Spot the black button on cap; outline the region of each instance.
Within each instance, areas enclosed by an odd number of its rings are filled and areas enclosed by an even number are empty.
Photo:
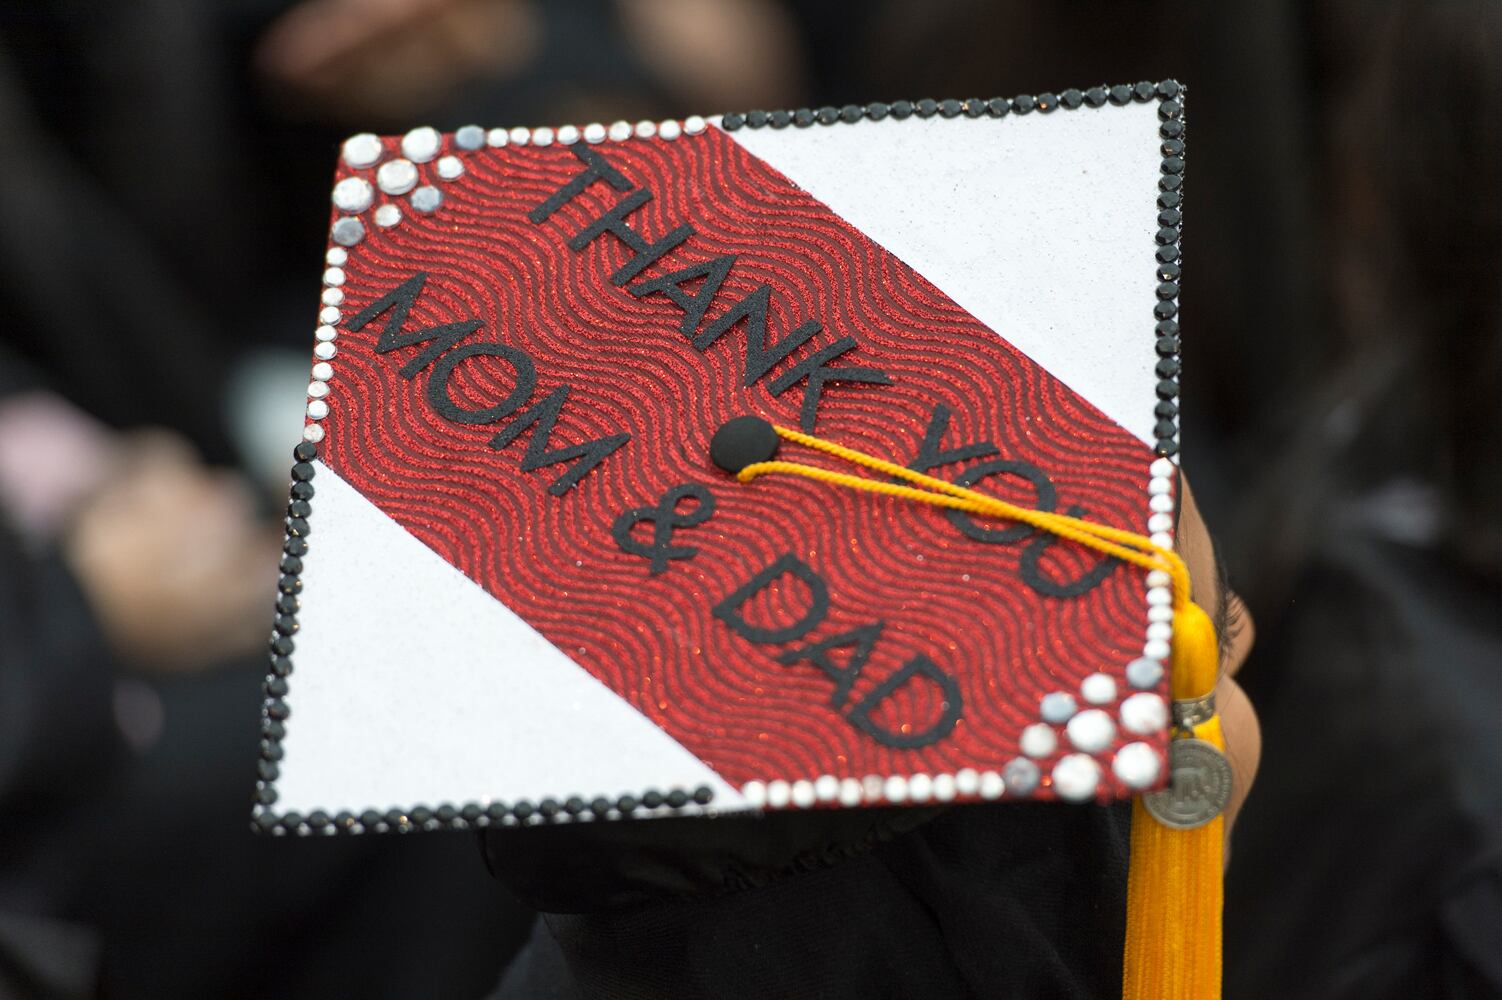
[[[737,474],[747,466],[772,459],[777,452],[780,440],[773,425],[762,418],[748,415],[731,419],[723,424],[714,434],[710,443],[710,457],[716,466],[729,473]]]

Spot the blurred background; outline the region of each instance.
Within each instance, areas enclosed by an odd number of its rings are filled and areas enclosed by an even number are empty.
[[[288,452],[298,433],[337,143],[350,132],[597,121],[925,97],[987,97],[1175,76],[1189,87],[1184,281],[1184,464],[1258,625],[1259,645],[1241,677],[1263,715],[1266,753],[1258,786],[1239,822],[1229,873],[1226,988],[1229,998],[1502,997],[1502,274],[1502,5],[1492,0],[1223,0],[1219,3],[737,0],[140,0],[120,3],[0,3],[0,997],[480,997],[495,984],[531,919],[486,873],[470,836],[279,841],[248,832],[259,702]]]

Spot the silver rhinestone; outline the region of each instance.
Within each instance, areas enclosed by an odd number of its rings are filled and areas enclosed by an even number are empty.
[[[337,324],[340,320],[341,314],[337,308],[330,306],[320,310],[319,315],[320,322],[324,325],[332,326]]]
[[[649,120],[642,120],[637,123],[634,129],[635,135],[639,138],[647,139],[652,138],[657,135],[657,124]]]
[[[684,132],[690,135],[695,135],[704,131],[706,127],[706,120],[701,116],[697,115],[693,115],[684,120],[683,126]]]
[[[434,128],[423,126],[410,131],[401,139],[401,148],[404,156],[415,163],[427,162],[437,155],[441,147],[441,136]]]
[[[357,218],[347,216],[339,219],[333,224],[331,231],[331,237],[335,243],[345,247],[353,246],[361,242],[365,235],[365,228],[363,223]]]
[[[320,362],[313,365],[311,371],[312,379],[326,382],[330,380],[333,373],[332,366],[325,362]]]
[[[575,144],[579,141],[580,135],[579,129],[573,125],[563,125],[558,128],[556,134],[557,141],[561,144],[566,145],[571,145]]]
[[[1148,486],[1148,492],[1150,496],[1167,495],[1171,493],[1172,489],[1172,483],[1167,477],[1154,477],[1150,479]]]
[[[607,133],[610,140],[618,142],[630,138],[632,131],[632,127],[630,123],[625,121],[616,121],[610,125]]]
[[[446,156],[439,159],[436,166],[437,172],[441,179],[452,180],[461,176],[464,172],[464,164],[457,156]]]
[[[1172,622],[1174,614],[1173,609],[1170,604],[1148,606],[1147,617],[1149,622]]]
[[[832,775],[825,774],[814,781],[814,791],[817,799],[822,802],[833,802],[838,798],[840,787],[839,779]]]
[[[1171,530],[1174,525],[1174,519],[1171,513],[1164,512],[1160,512],[1151,514],[1146,525],[1150,533],[1165,532]]]
[[[1172,624],[1165,622],[1154,622],[1149,624],[1146,630],[1146,638],[1150,640],[1160,640],[1167,641],[1172,639]]]
[[[599,123],[589,123],[583,128],[582,135],[586,142],[593,144],[603,141],[606,137],[606,131],[605,126]]]
[[[1150,659],[1167,660],[1172,652],[1169,642],[1154,639],[1144,643],[1143,656]]]
[[[377,170],[377,184],[383,192],[392,195],[402,195],[417,185],[418,175],[416,167],[410,160],[398,158],[384,164]]]
[[[509,138],[511,143],[517,145],[526,145],[530,138],[530,130],[525,127],[518,126],[512,128],[509,132]]]
[[[934,776],[932,789],[933,797],[936,801],[945,802],[952,801],[956,795],[956,780],[954,775],[945,773]]]
[[[1152,544],[1160,548],[1168,549],[1172,549],[1174,544],[1173,536],[1166,532],[1152,533],[1149,538]]]
[[[402,217],[401,211],[397,205],[388,203],[381,206],[374,212],[374,220],[379,227],[389,228],[398,224]]]
[[[973,796],[978,792],[979,784],[979,773],[972,768],[965,768],[956,772],[955,776],[957,792],[962,795]]]
[[[1044,758],[1053,754],[1057,747],[1057,735],[1052,727],[1044,723],[1035,723],[1024,728],[1020,735],[1019,746],[1024,755],[1036,758]]]
[[[1076,749],[1089,753],[1099,753],[1107,748],[1115,738],[1115,724],[1107,713],[1099,709],[1089,709],[1081,712],[1070,720],[1066,728],[1066,734]]]
[[[479,149],[485,144],[486,136],[485,131],[477,125],[465,125],[456,130],[454,134],[454,145],[461,150],[471,151]]]
[[[1026,796],[1036,789],[1041,779],[1040,767],[1034,761],[1024,758],[1015,758],[1003,768],[1002,777],[1013,796]]]
[[[377,162],[383,153],[383,146],[379,137],[371,133],[360,133],[346,139],[342,147],[342,156],[347,165],[354,168],[366,168]]]
[[[306,425],[303,434],[303,438],[309,442],[318,443],[324,438],[324,428],[317,423]]]
[[[328,287],[323,289],[321,296],[321,301],[326,305],[338,306],[343,303],[345,296],[344,292],[341,288],[333,287]]]
[[[852,778],[841,779],[839,793],[839,800],[842,805],[849,807],[858,806],[863,800],[863,786],[859,780]]]
[[[309,400],[306,410],[308,417],[314,420],[320,420],[324,418],[328,415],[328,404],[325,400],[319,399]]]
[[[791,800],[791,787],[787,781],[778,779],[769,782],[767,788],[767,805],[772,808],[779,809],[787,807]]]
[[[1149,502],[1149,507],[1151,511],[1158,512],[1173,512],[1175,504],[1172,496],[1165,494],[1151,496]]]
[[[883,793],[884,781],[880,775],[867,775],[862,781],[862,788],[864,799],[871,802],[880,801]]]
[[[675,120],[663,120],[658,127],[658,133],[660,137],[666,140],[675,140],[681,135],[682,129],[679,123]]]
[[[1169,459],[1161,456],[1150,465],[1150,475],[1154,477],[1161,477],[1165,478],[1173,476],[1175,471],[1175,467]]]
[[[335,326],[325,324],[319,326],[315,331],[315,339],[321,342],[326,342],[334,340],[338,335]]]
[[[492,128],[486,132],[486,143],[491,147],[505,147],[508,143],[509,137],[506,129],[500,128]]]
[[[1075,700],[1072,696],[1064,692],[1054,692],[1042,697],[1040,704],[1040,714],[1046,722],[1058,724],[1064,723],[1075,714],[1077,707]]]
[[[1168,723],[1169,712],[1164,699],[1155,693],[1143,692],[1131,696],[1124,700],[1120,707],[1120,719],[1123,728],[1130,732],[1141,735],[1151,735],[1161,731]]]
[[[339,286],[344,284],[346,279],[345,272],[340,268],[336,266],[327,268],[323,276],[323,284],[333,286]]]
[[[1156,587],[1148,590],[1146,597],[1148,606],[1167,606],[1171,605],[1173,600],[1171,592],[1168,587]]]
[[[332,247],[326,253],[326,263],[335,266],[342,266],[348,261],[348,251],[341,247]]]
[[[314,356],[322,360],[331,360],[337,354],[337,347],[332,343],[317,343],[314,348]]]
[[[1139,689],[1148,689],[1156,687],[1161,680],[1164,673],[1164,667],[1160,661],[1143,657],[1132,661],[1125,667],[1125,672],[1128,683],[1133,687]]]
[[[442,194],[439,189],[430,185],[425,185],[413,191],[409,199],[414,210],[423,214],[430,214],[438,209],[442,201]]]
[[[933,779],[927,774],[919,773],[908,777],[908,794],[912,802],[926,802],[933,796]]]
[[[987,770],[980,775],[978,790],[981,798],[988,800],[994,800],[1000,798],[1005,794],[1006,784],[1002,775],[995,771]]]
[[[308,385],[307,395],[312,398],[317,399],[321,399],[327,396],[329,391],[328,383],[315,379]]]
[[[765,804],[767,791],[764,782],[753,780],[743,785],[741,791],[742,795],[753,807],[760,808]]]
[[[1112,769],[1117,778],[1130,789],[1138,790],[1148,787],[1156,781],[1161,769],[1161,761],[1157,753],[1148,744],[1141,742],[1133,742],[1122,746],[1115,754],[1112,763]]]
[[[799,780],[792,783],[791,794],[791,801],[794,806],[800,808],[809,808],[815,804],[816,798],[813,783],[807,780]]]
[[[1052,773],[1053,787],[1059,798],[1071,802],[1083,802],[1093,797],[1099,784],[1100,768],[1093,758],[1081,753],[1065,755],[1055,766]]]
[[[883,787],[884,798],[890,803],[900,803],[906,801],[908,794],[907,780],[899,775],[891,775],[885,781]]]
[[[1154,587],[1165,587],[1170,586],[1172,582],[1172,578],[1170,574],[1163,570],[1152,570],[1146,576],[1146,584],[1149,588]]]
[[[554,130],[549,127],[539,127],[532,130],[531,140],[534,145],[543,147],[551,145],[554,140]]]
[[[331,199],[336,208],[345,213],[357,214],[366,210],[373,200],[374,192],[371,185],[364,177],[354,176],[341,179],[332,190]]]
[[[1116,681],[1110,676],[1103,673],[1097,673],[1086,677],[1082,682],[1080,690],[1082,698],[1088,703],[1095,705],[1107,704],[1116,698]]]

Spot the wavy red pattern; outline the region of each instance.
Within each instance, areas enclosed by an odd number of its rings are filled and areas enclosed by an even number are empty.
[[[439,182],[431,162],[419,168],[445,195],[440,211],[371,232],[348,256],[343,313],[347,319],[420,270],[430,276],[405,328],[479,318],[485,326],[465,341],[498,340],[526,351],[536,363],[535,403],[561,384],[571,388],[551,445],[560,447],[623,431],[632,439],[561,499],[546,490],[565,465],[519,470],[528,435],[499,452],[486,446],[498,427],[456,425],[433,412],[425,398],[428,370],[407,381],[396,372],[417,350],[373,351],[384,317],[357,332],[341,329],[322,452],[325,462],[407,530],[527,620],[564,652],[733,783],[997,768],[1016,755],[1020,729],[1038,720],[1038,699],[1100,670],[1115,675],[1141,648],[1145,617],[1141,571],[1121,565],[1084,597],[1043,598],[1020,582],[1018,563],[1026,542],[999,546],[969,540],[932,507],[775,476],[740,485],[708,462],[708,439],[723,420],[750,412],[796,427],[802,386],[773,398],[766,387],[791,361],[749,389],[741,385],[743,334],[737,329],[701,353],[678,330],[682,313],[660,295],[637,299],[608,281],[630,252],[608,234],[575,253],[565,241],[621,196],[597,183],[540,225],[526,215],[583,166],[568,148],[505,147],[465,153],[462,178]],[[646,273],[651,276],[730,252],[739,256],[708,314],[712,317],[764,281],[773,290],[769,329],[776,337],[811,318],[824,328],[795,358],[847,334],[861,343],[838,363],[875,366],[892,377],[891,386],[829,384],[819,409],[817,434],[871,453],[909,462],[938,403],[953,411],[944,447],[982,440],[1045,471],[1057,488],[1060,511],[1077,505],[1093,520],[1136,530],[1144,519],[1148,449],[900,261],[713,127],[698,136],[610,144],[599,151],[654,197],[629,220],[649,240],[689,222],[696,235]],[[792,646],[755,646],[709,614],[713,605],[787,551],[813,566],[828,584],[831,610],[805,643],[880,620],[886,629],[851,696],[851,705],[914,655],[925,654],[957,680],[963,695],[963,719],[947,738],[918,750],[891,749],[860,732],[829,703],[833,683],[811,665],[783,666],[774,657]],[[611,522],[626,508],[654,505],[667,490],[686,481],[708,485],[718,502],[712,519],[673,538],[700,551],[658,576],[612,541]],[[461,406],[491,406],[515,385],[509,365],[479,358],[459,365],[449,387]],[[941,710],[933,686],[913,683],[892,697],[877,719],[921,728]],[[793,620],[803,608],[801,585],[762,594],[746,611],[760,620]],[[1066,580],[1097,563],[1097,555],[1059,542],[1043,558],[1044,571]],[[1037,497],[1016,479],[992,477],[978,487],[1026,504]],[[1125,795],[1106,769],[1102,798]],[[504,685],[504,652],[487,651]],[[952,478],[965,466],[934,470]]]

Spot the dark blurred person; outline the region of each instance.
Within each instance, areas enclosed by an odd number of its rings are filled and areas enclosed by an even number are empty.
[[[280,532],[253,486],[230,468],[239,446],[225,413],[234,358],[254,343],[297,343],[303,359],[292,392],[306,380],[306,338],[327,214],[327,181],[341,128],[288,122],[263,104],[248,70],[252,46],[283,4],[98,4],[66,2],[0,8],[0,330],[0,997],[475,996],[493,981],[519,931],[517,907],[476,876],[475,845],[466,837],[299,841],[253,837],[248,828],[264,661]]]
[[[1268,475],[1248,504],[1241,561],[1258,606],[1265,641],[1247,678],[1269,729],[1263,784],[1238,833],[1228,890],[1227,997],[1478,999],[1502,997],[1502,582],[1502,83],[1502,6],[1482,0],[1404,0],[1384,4],[1323,3],[1313,23],[1329,93],[1320,106],[1322,234],[1338,349],[1307,405],[1287,409],[1285,431],[1257,463]]]

